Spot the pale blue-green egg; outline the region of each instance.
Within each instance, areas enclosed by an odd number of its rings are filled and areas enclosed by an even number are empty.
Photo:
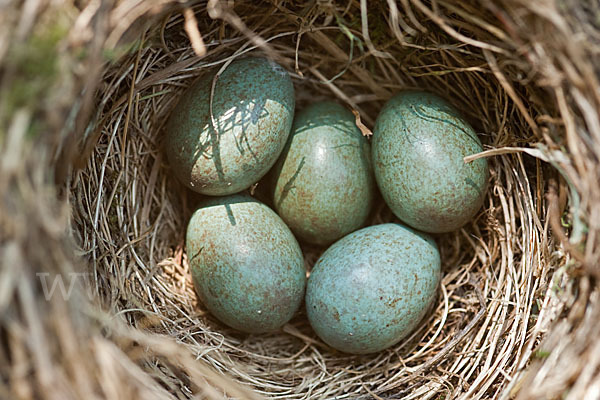
[[[282,218],[299,238],[311,243],[323,245],[328,244],[361,227],[368,217],[373,201],[375,186],[370,157],[370,148],[368,142],[356,125],[354,115],[343,106],[333,102],[318,102],[309,106],[297,114],[288,143],[273,170],[273,201],[275,209]]]
[[[464,157],[483,151],[482,145],[474,130],[455,108],[445,100],[433,94],[420,91],[404,91],[389,100],[377,118],[372,141],[373,164],[377,183],[386,202],[397,217],[407,224],[422,231],[438,233],[456,230],[472,219],[482,205],[486,191],[488,176],[487,161],[482,158],[469,163],[464,163]]]
[[[217,79],[211,104],[211,91],[214,73],[203,77],[185,92],[171,114],[166,125],[166,152],[173,172],[182,183],[198,193],[217,196],[236,193],[249,187],[265,175],[278,158],[287,140],[293,120],[295,102],[293,85],[287,72],[275,62],[262,58],[245,58],[232,62]]]
[[[186,240],[186,247],[195,288],[200,298],[208,310],[225,324],[244,332],[257,333],[276,330],[289,320],[300,306],[304,293],[306,277],[302,252],[293,234],[277,214],[262,203],[247,195],[238,194],[224,197],[209,198],[196,210],[188,224]]]
[[[342,238],[327,249],[314,266],[307,283],[306,306],[308,318],[317,335],[325,342],[340,351],[357,354],[377,352],[395,344],[417,327],[435,298],[440,279],[440,256],[435,242],[426,235],[399,224],[388,223],[363,228]]]

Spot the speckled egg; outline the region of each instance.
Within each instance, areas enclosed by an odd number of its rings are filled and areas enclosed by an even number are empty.
[[[213,74],[203,77],[185,92],[169,118],[166,127],[166,152],[174,173],[182,183],[198,193],[216,196],[236,193],[249,187],[266,174],[276,161],[286,142],[292,125],[295,102],[293,85],[287,72],[275,62],[261,58],[247,58],[233,61],[217,79],[212,102],[212,122],[210,102]]]
[[[262,203],[247,195],[239,194],[230,196],[210,199],[194,213],[188,225],[186,241],[186,249],[190,264],[195,288],[200,298],[208,310],[225,324],[244,332],[255,333],[274,331],[290,320],[300,305],[304,294],[306,276],[301,249],[292,233],[276,213]]]
[[[310,275],[307,286],[306,307],[309,320],[317,335],[330,346],[347,353],[362,354],[377,352],[397,343],[416,327],[435,298],[440,278],[440,257],[436,244],[426,235],[399,224],[388,223],[364,228],[348,235],[336,242],[319,258]]]
[[[367,140],[356,126],[354,115],[344,107],[334,102],[319,102],[311,105],[296,115],[292,131],[284,150],[273,171],[273,203],[277,212],[299,238],[314,244],[328,244],[361,227],[367,218],[372,205],[375,185],[370,158],[370,148]]]
[[[422,231],[440,233],[456,230],[473,218],[483,203],[488,177],[488,168],[486,159],[479,159],[470,163],[464,163],[463,157],[483,151],[482,145],[474,130],[448,102],[433,94],[420,91],[404,91],[389,100],[377,118],[372,141],[372,152],[375,176],[383,197],[396,216],[409,225]]]

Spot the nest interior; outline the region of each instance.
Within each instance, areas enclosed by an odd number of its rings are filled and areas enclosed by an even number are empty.
[[[3,246],[4,257],[32,267],[11,280],[19,306],[5,318],[5,357],[19,369],[7,372],[3,390],[10,394],[102,398],[190,398],[198,394],[208,397],[337,398],[580,398],[594,388],[596,368],[600,363],[592,341],[598,307],[593,283],[598,259],[600,122],[596,111],[600,103],[597,18],[594,2],[463,1],[349,1],[314,1],[299,5],[288,1],[182,3],[163,1],[152,6],[123,1],[104,11],[93,4],[73,9],[74,25],[62,49],[81,70],[69,73],[83,83],[59,132],[38,146],[47,157],[32,159],[33,167],[50,166],[56,185],[21,170],[11,156],[1,171],[39,184],[42,201],[6,201],[5,237],[20,237],[22,247]],[[472,124],[482,140],[490,167],[490,183],[484,206],[471,223],[456,232],[435,236],[442,255],[443,279],[435,305],[415,333],[386,351],[363,357],[334,352],[313,333],[302,310],[276,334],[245,335],[225,327],[208,314],[194,293],[184,246],[185,226],[199,198],[175,182],[163,151],[163,125],[181,93],[196,79],[248,54],[273,58],[290,73],[296,90],[297,110],[315,100],[333,99],[358,112],[364,129],[370,129],[385,101],[404,88],[423,88],[449,99]],[[42,299],[39,270],[54,275],[74,271],[87,274],[86,285],[69,298]],[[25,251],[35,238],[15,227],[31,222],[39,230],[37,258]],[[395,218],[380,199],[369,223],[393,222]],[[16,109],[5,151],[8,156],[19,122],[36,118]],[[94,64],[84,56],[74,61],[75,48],[96,49],[103,62]],[[304,246],[307,269],[324,249]],[[24,193],[16,178],[3,181],[5,193]],[[45,216],[17,211],[37,208],[39,203],[47,204]],[[33,383],[23,383],[29,373],[35,374]],[[101,39],[85,37],[86,28]],[[23,330],[35,339],[23,339]]]

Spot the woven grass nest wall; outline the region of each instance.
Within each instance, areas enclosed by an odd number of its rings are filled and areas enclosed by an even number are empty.
[[[433,0],[308,2],[268,1],[206,2],[148,1],[82,2],[32,0],[8,3],[0,16],[0,358],[0,398],[31,399],[234,398],[580,399],[597,397],[600,390],[600,309],[596,280],[600,258],[600,8],[595,1],[510,0],[478,1]],[[184,244],[185,227],[198,199],[174,180],[162,149],[164,123],[179,96],[195,79],[247,54],[273,58],[289,72],[295,85],[298,109],[317,99],[334,99],[359,113],[362,122],[369,130],[384,102],[401,88],[419,87],[445,96],[466,115],[482,139],[490,165],[490,185],[483,208],[472,222],[457,232],[435,236],[442,254],[443,278],[436,304],[415,333],[392,348],[369,356],[350,356],[330,349],[312,332],[303,310],[277,334],[244,335],[227,328],[208,314],[194,294]],[[370,223],[393,221],[393,215],[380,199]],[[303,247],[309,269],[323,249]],[[57,276],[72,293],[63,296],[59,286],[48,296]]]

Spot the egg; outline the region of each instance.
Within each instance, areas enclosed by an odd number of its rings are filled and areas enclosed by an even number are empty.
[[[186,240],[186,248],[195,288],[200,298],[208,310],[222,322],[238,330],[251,333],[273,332],[290,320],[300,305],[304,295],[306,276],[302,253],[298,243],[290,230],[275,212],[262,203],[244,193],[230,196],[210,198],[195,211],[188,224]]]
[[[482,145],[474,130],[455,108],[445,100],[433,94],[421,91],[404,91],[389,100],[377,117],[372,140],[372,152],[375,177],[384,199],[395,215],[408,225],[423,231],[434,233],[449,232],[458,229],[473,218],[483,204],[488,179],[487,161],[482,158],[469,163],[463,161],[463,157],[483,151]]]
[[[440,279],[440,256],[435,242],[426,235],[399,224],[388,223],[363,228],[342,238],[327,249],[314,266],[307,283],[306,308],[309,321],[318,336],[326,343],[342,352],[364,354],[380,351],[397,343],[414,329],[424,316],[435,298]]]
[[[211,90],[214,73],[200,79],[185,92],[172,112],[166,124],[166,153],[175,176],[186,186],[201,194],[219,196],[237,193],[249,187],[265,175],[277,160],[289,135],[293,119],[295,103],[293,84],[287,72],[275,62],[262,58],[246,58],[232,62],[217,79],[211,104]]]
[[[373,201],[375,185],[370,158],[370,148],[367,140],[356,126],[354,115],[343,106],[333,102],[316,102],[297,114],[292,128],[292,132],[284,150],[273,171],[273,203],[277,212],[299,238],[310,243],[321,245],[328,244],[361,227],[368,217]]]

